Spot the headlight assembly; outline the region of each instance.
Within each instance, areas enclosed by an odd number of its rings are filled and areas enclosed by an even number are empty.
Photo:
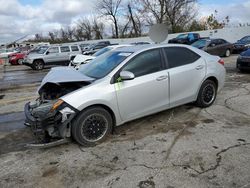
[[[60,99],[58,100],[56,100],[58,101],[54,103],[50,110],[50,112],[52,112],[56,110],[59,106],[63,104],[64,101]]]

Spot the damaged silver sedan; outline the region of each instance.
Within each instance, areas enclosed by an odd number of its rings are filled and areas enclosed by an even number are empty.
[[[137,46],[120,48],[111,52],[103,54],[78,70],[68,67],[60,67],[52,69],[44,79],[38,91],[40,96],[35,102],[31,102],[25,105],[26,125],[30,126],[35,135],[44,143],[57,143],[66,139],[72,137],[81,145],[92,146],[104,140],[114,127],[135,119],[184,104],[194,102],[200,107],[208,107],[214,103],[217,93],[224,86],[225,73],[225,69],[223,65],[223,60],[216,56],[212,56],[198,49],[184,45],[167,45],[153,45]]]

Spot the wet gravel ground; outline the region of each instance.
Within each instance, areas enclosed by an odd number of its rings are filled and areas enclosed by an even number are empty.
[[[246,188],[250,187],[250,77],[250,73],[239,73],[235,67],[236,55],[225,59],[225,65],[227,72],[225,87],[218,95],[214,105],[203,110],[192,105],[185,105],[150,116],[131,122],[116,128],[113,134],[103,143],[95,147],[82,147],[73,142],[49,149],[30,149],[25,147],[26,143],[31,142],[33,138],[28,128],[23,125],[24,117],[22,110],[24,103],[35,97],[37,84],[35,82],[29,83],[21,87],[2,90],[0,100],[0,187],[125,187],[156,188],[190,187],[194,188],[209,187],[237,187]],[[33,77],[38,73],[30,73]],[[20,99],[21,94],[25,97]]]

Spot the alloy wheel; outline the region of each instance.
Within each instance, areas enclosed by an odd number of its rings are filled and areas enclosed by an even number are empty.
[[[214,100],[215,99],[216,89],[213,84],[207,84],[203,89],[202,94],[202,98],[203,102],[207,105],[211,104]]]
[[[90,142],[96,142],[102,139],[105,135],[108,129],[108,122],[106,118],[103,115],[99,114],[92,114],[85,118],[85,119],[83,123],[81,124],[83,125],[81,131],[81,133],[84,138],[85,139]]]

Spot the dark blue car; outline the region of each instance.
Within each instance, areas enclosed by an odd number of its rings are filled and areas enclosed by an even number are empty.
[[[249,48],[250,48],[250,35],[248,36],[246,36],[242,38],[235,43],[234,44],[234,52],[238,53],[246,50]]]
[[[247,50],[243,52],[238,56],[237,63],[236,65],[239,70],[241,71],[250,70],[250,49]]]

